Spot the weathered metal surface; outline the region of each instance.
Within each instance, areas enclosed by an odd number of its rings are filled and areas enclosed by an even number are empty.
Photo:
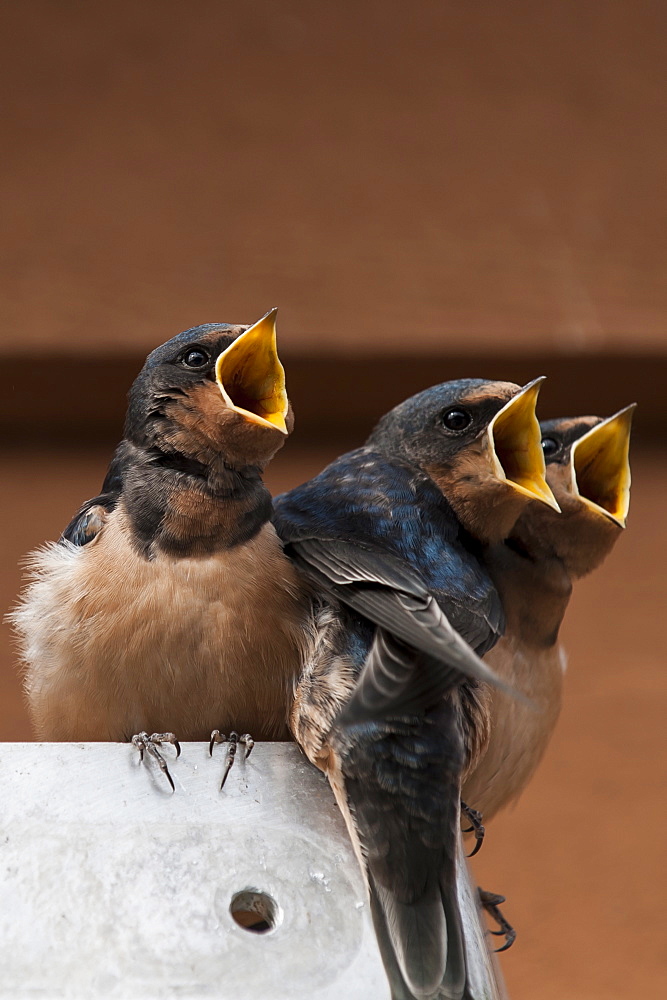
[[[164,1000],[198,998],[269,1000],[388,1000],[389,993],[374,938],[362,877],[327,783],[292,744],[258,744],[248,762],[238,759],[222,792],[218,791],[225,751],[209,756],[205,744],[189,743],[174,764],[171,748],[165,750],[176,787],[174,795],[153,762],[140,765],[136,751],[124,744],[0,744],[0,997],[78,1000],[154,996]],[[475,1000],[496,1000],[500,995],[463,864],[461,888]],[[260,896],[241,896],[234,906],[258,908],[276,927],[260,934],[237,924],[229,911],[234,897],[250,889],[269,895],[268,912]]]

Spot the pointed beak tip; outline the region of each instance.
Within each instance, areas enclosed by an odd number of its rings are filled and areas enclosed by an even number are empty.
[[[627,515],[617,514],[610,511],[599,505],[593,501],[588,501],[586,497],[582,497],[587,506],[591,509],[598,515],[611,522],[617,527],[622,530],[625,530],[627,526]]]
[[[517,396],[533,395],[536,401],[542,386],[547,376],[539,376],[522,386]]]
[[[261,332],[266,336],[268,331],[264,332],[266,327],[270,327],[271,334],[275,335],[276,328],[277,308],[274,307],[268,311],[246,331],[257,330]]]
[[[546,481],[535,483],[531,492],[536,500],[546,505],[555,511],[556,513],[561,514],[562,510]]]

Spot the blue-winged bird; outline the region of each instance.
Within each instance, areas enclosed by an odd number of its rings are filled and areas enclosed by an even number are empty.
[[[544,462],[534,410],[539,384],[533,383],[522,390],[513,384],[478,380],[463,380],[436,386],[407,400],[384,417],[363,447],[338,459],[314,479],[275,500],[275,523],[291,557],[319,593],[318,640],[298,686],[292,717],[292,730],[311,761],[327,773],[367,878],[374,922],[394,1000],[434,997],[461,998],[466,984],[465,958],[455,882],[462,772],[484,749],[489,726],[479,682],[497,683],[493,673],[474,655],[487,652],[504,630],[502,602],[478,557],[482,547],[505,539],[527,503],[536,498],[556,506],[544,477]]]
[[[302,648],[307,644],[306,603],[294,565],[286,558],[270,520],[272,501],[262,479],[262,470],[284,442],[294,423],[276,348],[275,309],[253,326],[206,324],[185,331],[152,352],[130,390],[124,438],[115,453],[99,496],[85,503],[56,543],[46,545],[30,556],[32,578],[13,617],[20,635],[29,707],[37,738],[49,740],[126,740],[136,734],[135,745],[162,760],[156,747],[163,740],[195,740],[208,739],[214,727],[253,733],[259,739],[288,739],[287,717]]]

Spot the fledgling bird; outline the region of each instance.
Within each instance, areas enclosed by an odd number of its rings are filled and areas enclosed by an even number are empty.
[[[476,555],[483,544],[506,538],[526,503],[536,498],[555,504],[546,483],[535,405],[540,379],[521,390],[514,384],[465,379],[436,386],[405,401],[382,419],[363,447],[339,458],[312,480],[275,500],[275,524],[290,556],[321,595],[318,640],[298,686],[292,716],[292,731],[310,760],[327,774],[367,879],[375,928],[394,1000],[463,997],[466,981],[464,944],[456,893],[456,850],[459,834],[460,778],[467,761],[481,753],[488,733],[477,682],[497,683],[475,654],[486,653],[504,630],[500,598]]]
[[[287,720],[300,651],[307,642],[307,598],[293,564],[286,558],[270,520],[272,502],[261,473],[294,426],[277,352],[274,309],[254,325],[204,324],[181,333],[152,352],[130,390],[124,437],[115,453],[99,496],[85,503],[58,541],[35,551],[29,560],[33,577],[12,617],[20,636],[29,709],[38,739],[124,741],[138,733],[135,745],[161,760],[157,747],[161,739],[176,742],[170,729],[186,740],[208,739],[215,726],[269,740],[289,738]]]
[[[562,511],[559,516],[540,503],[527,506],[506,542],[486,549],[483,560],[500,594],[506,614],[506,633],[484,658],[499,676],[528,695],[535,708],[505,696],[500,690],[486,689],[491,726],[487,749],[464,779],[463,798],[487,820],[523,792],[544,754],[560,712],[565,655],[557,637],[570,598],[573,581],[591,572],[606,558],[625,527],[629,505],[630,480],[629,443],[634,404],[607,419],[591,416],[544,421],[541,425],[542,441],[547,467],[547,479]]]

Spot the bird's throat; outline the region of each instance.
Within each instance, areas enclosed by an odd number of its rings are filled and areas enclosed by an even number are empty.
[[[124,477],[123,497],[135,546],[149,558],[158,550],[169,552],[175,557],[202,556],[241,544],[252,539],[271,516],[271,498],[256,467],[232,469],[220,462],[207,466],[181,456],[153,453],[139,455]]]

